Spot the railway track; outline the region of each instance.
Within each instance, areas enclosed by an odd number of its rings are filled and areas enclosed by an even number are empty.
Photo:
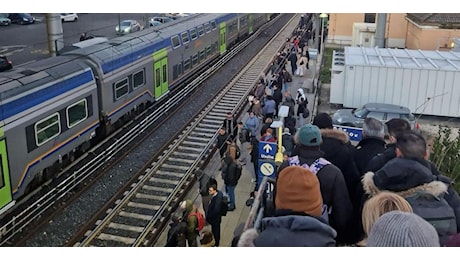
[[[203,164],[215,149],[215,142],[218,130],[227,112],[238,114],[247,102],[247,96],[250,92],[262,73],[268,68],[274,56],[284,44],[286,39],[296,27],[298,19],[294,17],[256,56],[191,122],[184,130],[168,147],[162,155],[145,170],[133,184],[109,207],[103,210],[104,214],[97,221],[90,223],[83,229],[69,242],[68,246],[150,246],[154,244],[167,223],[167,217],[176,209],[179,202],[194,182],[193,172]]]

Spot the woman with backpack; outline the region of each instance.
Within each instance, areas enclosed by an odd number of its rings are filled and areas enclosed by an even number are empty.
[[[240,177],[241,177],[242,167],[238,164],[237,159],[237,155],[236,157],[237,150],[236,146],[230,146],[228,152],[226,156],[223,160],[222,175],[224,181],[226,193],[228,194],[229,200],[229,206],[228,211],[233,211],[235,208],[235,196],[234,191]]]

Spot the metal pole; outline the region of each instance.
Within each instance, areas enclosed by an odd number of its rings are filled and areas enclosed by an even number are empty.
[[[48,40],[48,49],[51,57],[52,56],[57,56],[58,51],[64,47],[63,35],[63,31],[61,19],[59,13],[50,13],[46,15],[47,36]]]
[[[380,48],[385,48],[385,36],[386,26],[387,14],[385,13],[378,13],[377,15],[376,34],[376,46]]]

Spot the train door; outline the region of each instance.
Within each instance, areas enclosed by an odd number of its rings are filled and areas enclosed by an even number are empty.
[[[155,99],[156,99],[162,96],[166,93],[167,93],[169,89],[168,78],[168,68],[167,51],[168,50],[165,49],[158,51],[153,54],[154,64],[153,68],[154,82],[154,93]]]
[[[226,27],[226,23],[222,22],[224,23],[220,23],[220,28],[219,32],[220,36],[220,53],[222,54],[226,52],[227,51],[226,46],[227,48]]]
[[[253,32],[254,23],[253,22],[253,14],[249,14],[248,17],[248,30],[249,34],[252,34]]]
[[[0,140],[0,212],[1,212],[7,209],[7,205],[11,206],[13,205],[12,200],[12,192],[10,178],[7,153],[5,140],[4,138]]]

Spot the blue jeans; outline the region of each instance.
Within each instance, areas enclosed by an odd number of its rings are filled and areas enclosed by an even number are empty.
[[[235,186],[225,185],[226,191],[228,195],[229,199],[229,208],[235,208],[235,193],[234,195]]]

